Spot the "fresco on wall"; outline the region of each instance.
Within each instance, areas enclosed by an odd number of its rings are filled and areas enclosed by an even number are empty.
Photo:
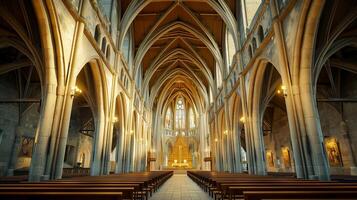
[[[282,150],[282,155],[283,163],[285,168],[289,168],[291,167],[290,156],[290,151],[288,147],[283,147]]]
[[[334,138],[326,138],[325,141],[325,145],[327,156],[329,161],[330,167],[341,167],[342,165],[341,155],[340,152],[337,140]]]
[[[21,144],[21,151],[19,153],[19,157],[29,157],[29,159],[32,155],[32,151],[34,142],[34,138],[30,137],[22,137]]]

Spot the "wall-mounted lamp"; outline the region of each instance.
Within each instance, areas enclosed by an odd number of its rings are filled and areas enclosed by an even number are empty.
[[[244,116],[243,115],[240,119],[240,122],[245,123],[246,120]]]
[[[113,123],[119,122],[118,121],[118,117],[115,116],[113,119]]]
[[[226,130],[222,133],[225,135],[228,135],[228,130]]]
[[[77,94],[81,94],[82,92],[83,91],[76,86],[72,88],[71,91],[71,97],[73,97]]]
[[[130,132],[131,136],[134,132],[132,129]]]
[[[216,139],[213,141],[218,142],[218,138],[214,138]]]
[[[278,95],[279,94],[283,94],[285,98],[287,95],[287,87],[284,85],[283,84],[280,88],[280,89],[277,90]]]

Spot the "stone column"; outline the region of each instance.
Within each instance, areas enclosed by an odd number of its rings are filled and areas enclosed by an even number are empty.
[[[254,111],[251,122],[252,127],[253,145],[253,150],[255,161],[254,159],[255,167],[255,174],[260,175],[265,175],[267,174],[265,160],[265,153],[263,137],[262,128],[262,123],[260,119],[260,115],[259,111]]]
[[[346,150],[347,148],[350,152],[348,155],[348,159],[350,167],[350,175],[357,175],[357,172],[356,161],[353,154],[354,152],[353,147],[353,143],[351,140],[351,136],[349,132],[348,126],[345,120],[342,120],[340,124],[340,130],[343,135],[344,144],[346,144]],[[343,115],[342,117],[344,117]]]
[[[22,139],[23,131],[21,127],[21,117],[19,117],[19,123],[15,130],[15,139],[12,148],[10,159],[7,172],[7,176],[12,176],[14,175],[14,171],[16,167],[18,156],[19,153],[21,149],[21,143]],[[21,113],[20,114],[21,116]]]
[[[34,150],[32,156],[31,164],[29,174],[29,181],[40,181],[44,174],[45,170],[48,146],[49,139],[51,132],[52,125],[54,112],[54,106],[56,102],[56,85],[52,85],[48,84],[44,88],[45,93],[43,105],[41,109],[41,114],[34,145]]]
[[[51,134],[51,139],[49,149],[49,153],[46,165],[45,175],[49,177],[50,179],[54,178],[54,165],[56,158],[57,146],[59,137],[59,126],[61,114],[61,108],[63,107],[64,91],[64,86],[58,86],[57,89],[57,99],[55,107],[55,112],[54,117]]]
[[[102,174],[102,162],[104,162],[103,157],[104,159],[103,154],[105,138],[105,127],[104,112],[101,108],[100,110],[101,110],[97,117],[100,119],[96,119],[95,128],[96,126],[96,132],[94,138],[93,156],[91,157],[93,158],[90,171],[90,175],[93,176],[97,176]]]
[[[235,126],[236,128],[234,130],[234,143],[235,161],[235,171],[233,172],[240,173],[242,172],[241,153],[241,143],[240,139],[241,135],[241,131],[239,129],[239,124],[236,124]]]
[[[312,95],[312,91],[306,90],[301,96],[303,108],[308,140],[309,145],[311,149],[311,153],[313,164],[314,174],[308,178],[315,179],[315,176],[321,180],[329,180],[330,178],[329,167],[326,155],[325,154],[323,142],[323,137],[317,107],[315,104],[315,99]],[[305,85],[309,87],[312,85]]]
[[[65,152],[67,141],[68,134],[71,115],[72,110],[73,98],[71,91],[75,84],[76,79],[75,74],[75,70],[78,66],[77,52],[78,46],[78,41],[80,41],[83,35],[84,23],[78,21],[76,28],[76,38],[74,46],[73,53],[72,62],[70,63],[71,69],[68,73],[69,73],[69,79],[66,85],[65,93],[62,111],[62,116],[60,124],[61,124],[60,129],[58,143],[57,154],[55,162],[54,175],[54,179],[58,179],[62,178],[62,174],[64,161]]]
[[[115,128],[116,134],[117,134],[116,156],[116,164],[115,173],[122,173],[123,171],[123,161],[124,143],[124,135],[120,128]]]
[[[217,117],[218,117],[215,113],[214,124],[214,128],[215,134],[214,132],[215,137],[213,139],[215,147],[215,155],[216,167],[216,171],[221,171],[222,167],[221,166],[220,144],[221,142],[218,130],[218,127],[217,120],[218,122]],[[217,138],[217,142],[216,140]]]
[[[67,92],[66,97],[64,104],[64,108],[62,117],[62,121],[61,128],[59,134],[58,146],[55,167],[55,173],[54,178],[57,179],[61,179],[62,177],[62,173],[64,161],[65,152],[66,148],[68,134],[70,121],[71,114],[72,110],[73,98],[70,93],[71,92]]]
[[[226,170],[230,172],[233,172],[233,157],[232,153],[233,141],[233,132],[231,126],[232,128],[230,121],[229,105],[229,101],[226,97],[225,100],[225,108],[224,106],[225,112],[225,124],[226,130],[223,131],[227,131],[227,132],[225,136],[226,143],[225,147],[226,155],[226,160],[227,166]]]

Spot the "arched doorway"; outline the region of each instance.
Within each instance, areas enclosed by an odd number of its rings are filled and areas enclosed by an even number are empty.
[[[245,133],[244,124],[246,122],[246,118],[243,114],[242,108],[241,99],[239,95],[235,93],[232,100],[232,108],[231,112],[232,120],[232,134],[232,141],[234,155],[233,158],[233,171],[239,173],[243,171],[247,171],[248,170],[246,152],[247,145],[246,144],[246,137]]]
[[[262,112],[264,113],[262,117],[262,132],[264,137],[266,165],[268,172],[294,172],[294,167],[292,153],[292,148],[290,140],[290,131],[288,122],[288,118],[285,101],[286,89],[282,84],[281,78],[279,73],[271,63],[268,63],[265,70],[263,84],[264,82],[263,95],[261,100]]]
[[[111,150],[113,155],[111,159],[112,163],[114,160],[115,164],[115,170],[114,168],[115,173],[123,173],[124,171],[124,164],[123,160],[125,156],[124,154],[125,136],[125,126],[126,122],[125,115],[125,100],[122,95],[123,94],[119,94],[116,99],[115,113],[114,122],[113,120],[114,126],[113,131],[112,148]]]
[[[330,4],[325,3],[319,24],[315,47],[316,49],[313,73],[313,85],[316,101],[316,105],[319,116],[319,121],[324,139],[324,146],[326,155],[330,169],[330,175],[357,175],[357,145],[356,147],[357,135],[356,117],[357,99],[356,87],[357,81],[357,59],[356,61],[357,45],[356,34],[351,34],[357,27],[357,17],[353,10],[357,5],[355,1],[343,1]],[[347,16],[346,13],[352,13]]]
[[[96,91],[94,91],[95,85],[95,80],[93,76],[93,72],[89,63],[83,67],[83,68],[78,75],[76,80],[76,84],[72,92],[73,103],[66,147],[64,160],[64,164],[63,168],[85,168],[89,169],[91,167],[93,159],[93,144],[95,139],[95,135],[97,130],[95,117],[97,100],[96,99]],[[81,155],[85,155],[85,161],[86,162],[82,163]]]
[[[294,171],[293,151],[291,142],[291,138],[286,105],[285,98],[287,95],[286,87],[282,85],[282,80],[281,76],[274,65],[272,63],[265,61],[261,61],[257,73],[256,80],[254,86],[254,94],[256,95],[253,99],[253,137],[251,140],[253,144],[253,153],[258,159],[255,160],[254,170],[259,174],[266,174],[266,172],[293,173]],[[259,155],[261,151],[265,153],[263,155]]]

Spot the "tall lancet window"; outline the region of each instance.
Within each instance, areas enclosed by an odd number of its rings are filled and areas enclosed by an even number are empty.
[[[196,127],[195,118],[195,114],[192,108],[190,108],[189,111],[189,118],[190,128],[195,128]]]
[[[172,129],[173,118],[173,114],[170,106],[167,110],[165,118],[165,128],[168,129]]]
[[[176,111],[175,124],[176,124],[175,128],[178,129],[185,129],[185,109],[184,102],[183,98],[179,98],[176,104]]]

